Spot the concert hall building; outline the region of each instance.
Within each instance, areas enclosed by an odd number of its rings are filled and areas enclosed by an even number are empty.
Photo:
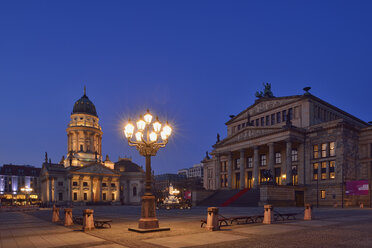
[[[307,87],[304,94],[284,97],[262,96],[255,103],[226,122],[227,130],[227,137],[218,140],[212,147],[211,158],[207,157],[202,161],[204,165],[204,187],[209,190],[226,190],[249,189],[259,191],[259,200],[258,205],[267,204],[293,206],[301,206],[305,203],[322,206],[356,206],[362,203],[366,206],[370,206],[371,200],[371,194],[369,190],[371,183],[372,151],[372,125],[344,111],[309,93]],[[266,176],[269,169],[272,179]]]

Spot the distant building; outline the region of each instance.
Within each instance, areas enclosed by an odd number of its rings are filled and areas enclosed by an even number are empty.
[[[129,159],[121,158],[115,163],[110,160],[108,154],[103,162],[102,148],[102,132],[95,106],[88,98],[84,88],[84,94],[80,99],[75,102],[67,129],[67,153],[66,158],[63,156],[59,164],[55,164],[48,161],[47,154],[41,170],[42,198],[43,203],[57,203],[61,204],[68,203],[76,204],[97,203],[111,203],[134,204],[140,204],[141,198],[144,192],[144,186],[145,174],[142,168]]]
[[[40,168],[35,168],[34,166],[26,165],[20,165],[4,164],[0,169],[0,198],[2,204],[26,204],[26,201],[33,202],[40,200],[40,179],[39,181]]]
[[[202,163],[198,163],[200,164],[196,164],[192,166],[194,167],[182,169],[178,171],[179,176],[180,175],[184,175],[188,178],[195,178],[197,177],[203,179],[204,172],[203,168],[203,164]]]
[[[304,202],[322,206],[345,205],[358,205],[360,201],[367,205],[371,205],[371,193],[367,190],[371,185],[372,145],[372,126],[352,115],[307,92],[310,88],[305,88],[306,94],[283,97],[264,96],[260,98],[253,104],[225,123],[227,127],[227,137],[221,140],[219,134],[211,152],[212,158],[203,159],[205,173],[204,180],[205,189],[222,190],[252,188],[260,190],[261,194],[261,204],[270,203],[302,206]],[[364,185],[358,188],[367,189],[359,192],[346,189],[353,185]],[[267,172],[269,171],[274,183],[268,184],[269,178]]]

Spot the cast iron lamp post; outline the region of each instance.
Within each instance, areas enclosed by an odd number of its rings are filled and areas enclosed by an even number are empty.
[[[133,125],[130,119],[124,129],[124,133],[128,141],[129,146],[134,146],[138,150],[140,154],[146,158],[146,174],[145,193],[142,199],[141,217],[139,221],[139,229],[152,229],[159,228],[159,223],[155,213],[155,197],[151,191],[151,156],[155,156],[158,150],[167,144],[169,136],[171,135],[172,130],[167,121],[163,128],[157,116],[154,122],[151,122],[153,118],[148,109],[147,112],[142,118],[142,115],[136,123],[136,127]],[[132,140],[134,134],[135,140]]]

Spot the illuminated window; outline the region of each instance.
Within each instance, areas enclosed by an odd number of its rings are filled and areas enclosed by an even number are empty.
[[[234,167],[235,169],[239,169],[240,167],[240,159],[234,159]]]
[[[321,157],[323,158],[327,156],[327,145],[328,144],[324,143],[322,144],[321,145]]]
[[[276,164],[280,164],[281,162],[281,154],[282,153],[279,152],[275,153],[275,162]]]
[[[281,168],[279,167],[280,168],[275,168],[275,181],[277,185],[281,185],[282,181],[281,174]]]
[[[318,180],[318,170],[319,164],[318,163],[314,163],[313,166],[313,180]]]
[[[321,199],[325,199],[326,197],[326,191],[325,190],[321,190],[320,193],[320,195]]]
[[[247,168],[252,168],[253,166],[253,158],[252,157],[248,157],[247,160]]]
[[[321,165],[321,179],[323,180],[327,179],[326,169],[327,167],[327,162],[322,162]]]
[[[260,170],[260,183],[266,182],[267,180],[267,178],[265,178],[264,173],[266,170],[262,169],[264,170]]]
[[[330,161],[329,164],[329,178],[331,179],[335,179],[335,161]]]
[[[264,154],[263,153],[260,157],[260,166],[266,166],[266,155]]]
[[[297,149],[292,149],[291,155],[292,157],[292,162],[294,162],[298,161],[298,153]]]
[[[293,185],[298,185],[298,179],[297,166],[292,166],[292,181]]]
[[[330,151],[330,156],[335,156],[335,142],[331,142],[329,143]]]
[[[319,158],[319,149],[318,145],[313,145],[313,157],[314,159]]]

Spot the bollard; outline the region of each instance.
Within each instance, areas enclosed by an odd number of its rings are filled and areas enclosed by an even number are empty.
[[[60,220],[59,217],[59,208],[58,208],[54,205],[53,204],[53,209],[52,222],[58,222]]]
[[[220,229],[218,221],[218,213],[219,209],[216,207],[209,207],[207,211],[208,211],[207,220],[206,230],[212,231],[216,231]]]
[[[95,228],[94,225],[93,211],[94,212],[92,209],[86,209],[84,210],[83,211],[83,231],[92,230]]]
[[[360,206],[360,208],[364,208],[364,205],[361,201]]]
[[[72,209],[70,208],[66,208],[65,210],[64,208],[65,217],[64,222],[64,226],[68,226],[73,225],[72,213]]]
[[[307,204],[305,205],[304,220],[312,220],[312,208],[311,204]]]
[[[333,207],[336,208],[338,208],[338,204],[336,203],[334,203]]]
[[[264,215],[264,219],[262,223],[265,224],[272,224],[270,223],[274,222],[273,206],[271,205],[264,205],[264,210],[265,208]]]

